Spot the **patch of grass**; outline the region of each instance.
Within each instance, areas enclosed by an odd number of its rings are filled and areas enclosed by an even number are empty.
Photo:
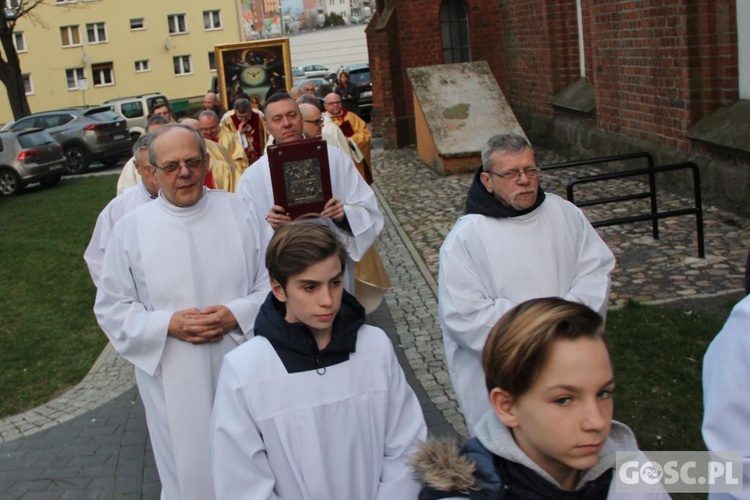
[[[30,189],[20,195],[0,199],[0,246],[3,262],[0,272],[0,398],[0,417],[22,412],[46,401],[80,381],[88,371],[106,344],[106,337],[97,326],[93,311],[95,290],[82,256],[90,238],[98,213],[114,195],[116,176],[65,178],[59,186],[51,189]]]
[[[622,309],[608,312],[607,326],[613,350],[617,384],[615,400],[615,418],[629,425],[634,431],[642,450],[706,450],[701,435],[702,411],[702,358],[709,344],[722,327],[731,309],[731,302],[725,302],[711,312],[671,306],[647,306],[631,303]]]

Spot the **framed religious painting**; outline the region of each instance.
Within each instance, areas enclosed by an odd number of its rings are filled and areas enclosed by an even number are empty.
[[[288,91],[292,84],[290,48],[288,37],[215,45],[215,51],[217,70],[217,77],[222,104],[227,109],[231,109],[235,99],[242,97],[250,99],[255,107],[262,107],[269,96],[279,91]]]
[[[269,146],[267,150],[275,204],[283,207],[288,215],[293,219],[310,216],[315,217],[321,213],[325,205],[332,197],[332,193],[327,146],[326,141],[319,139],[306,139],[282,144]]]

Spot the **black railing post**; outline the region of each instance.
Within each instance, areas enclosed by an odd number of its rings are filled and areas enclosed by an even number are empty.
[[[694,202],[696,210],[696,231],[698,242],[698,252],[700,258],[705,258],[704,227],[702,206],[701,185],[700,171],[698,166],[693,162],[693,168]]]
[[[652,220],[652,235],[655,240],[659,239],[658,217],[655,216],[658,214],[657,197],[657,192],[654,168],[654,160],[652,155],[646,152],[649,172],[648,175],[651,212],[652,216],[654,216]]]

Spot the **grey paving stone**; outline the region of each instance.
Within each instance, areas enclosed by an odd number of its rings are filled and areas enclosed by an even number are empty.
[[[100,488],[92,487],[85,490],[69,490],[64,492],[59,496],[53,498],[58,498],[61,500],[76,500],[80,499],[87,500],[96,500],[108,498],[112,498],[111,491],[105,488]]]
[[[26,493],[19,497],[17,497],[21,500],[55,500],[61,498],[59,493],[38,491],[34,491],[32,492]],[[71,498],[85,498],[85,491],[83,494],[77,497],[68,497]]]
[[[81,477],[82,467],[80,466],[53,467],[55,466],[43,469],[39,476],[55,481],[66,480],[71,480],[71,478]]]

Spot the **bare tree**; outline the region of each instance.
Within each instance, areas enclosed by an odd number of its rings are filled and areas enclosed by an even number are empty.
[[[29,114],[30,110],[26,96],[20,64],[14,42],[14,31],[18,19],[28,15],[38,6],[44,3],[44,0],[0,0],[0,44],[2,48],[0,55],[0,80],[5,86],[12,112],[15,120]]]

